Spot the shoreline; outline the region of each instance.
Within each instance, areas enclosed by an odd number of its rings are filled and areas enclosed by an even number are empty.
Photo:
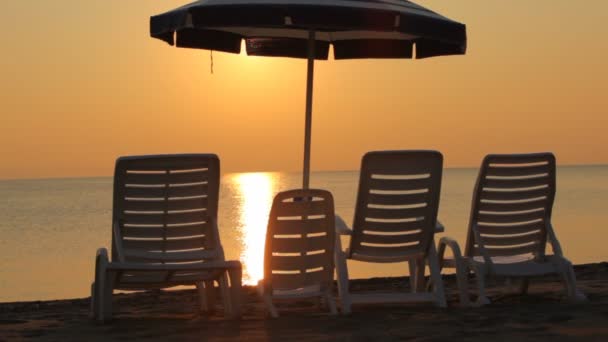
[[[243,286],[243,318],[238,321],[225,320],[220,304],[212,315],[198,313],[196,292],[191,289],[114,294],[115,311],[113,322],[100,326],[88,318],[89,298],[0,303],[0,340],[91,340],[138,339],[154,340],[208,338],[218,340],[248,339],[259,340],[360,340],[375,339],[398,340],[407,339],[440,340],[450,338],[460,340],[482,341],[492,337],[503,339],[545,340],[551,338],[562,340],[608,340],[608,262],[575,265],[578,286],[590,300],[585,303],[569,303],[564,298],[562,284],[557,276],[545,276],[532,279],[529,295],[504,294],[503,282],[495,280],[489,281],[488,292],[493,304],[479,308],[459,308],[454,275],[445,275],[444,279],[449,308],[441,310],[430,305],[393,305],[355,306],[352,315],[334,317],[303,302],[289,306],[297,310],[281,312],[281,317],[277,319],[268,318],[254,286]],[[407,290],[408,277],[374,278],[353,280],[350,287],[354,291],[376,291],[400,289]],[[475,281],[471,277],[469,284],[473,292]]]

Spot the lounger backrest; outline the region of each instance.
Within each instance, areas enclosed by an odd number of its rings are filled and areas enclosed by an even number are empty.
[[[130,262],[171,263],[197,261],[224,258],[219,239],[216,223],[217,219],[220,166],[218,156],[211,154],[187,154],[180,155],[135,156],[119,158],[116,163],[114,179],[113,220],[114,224],[112,250],[112,259]]]
[[[334,250],[335,222],[333,197],[327,190],[292,190],[279,193],[274,199],[269,217],[265,248],[264,271],[264,277],[265,291],[281,289],[296,289],[308,286],[318,285],[323,290],[333,282],[334,264],[333,254]]]
[[[433,238],[437,219],[441,182],[443,157],[438,151],[381,151],[367,153],[362,160],[351,244],[349,249],[351,258],[383,257],[388,261],[405,260],[414,255],[425,255]]]
[[[555,194],[556,170],[554,154],[549,153],[538,153],[534,154],[504,155],[489,155],[484,158],[474,190],[467,243],[465,255],[480,255],[479,244],[483,246],[489,256],[512,256],[532,253],[538,256],[544,255],[546,240],[546,225],[550,219]]]

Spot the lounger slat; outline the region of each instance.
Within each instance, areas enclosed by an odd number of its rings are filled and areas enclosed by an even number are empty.
[[[305,201],[301,202],[284,202],[281,206],[276,208],[275,215],[279,217],[292,216],[301,216],[326,215],[326,203],[323,201]]]
[[[123,180],[125,184],[180,184],[208,182],[208,175],[207,171],[197,171],[199,172],[179,173],[127,173]]]
[[[175,252],[167,253],[155,252],[143,251],[125,250],[124,253],[125,257],[130,258],[128,257],[138,258],[142,260],[165,261],[185,261],[208,260],[218,259],[219,253],[215,250],[201,250],[197,251]]]
[[[182,155],[178,156],[174,155],[168,155],[167,157],[161,156],[126,157],[121,158],[121,162],[128,164],[124,169],[128,172],[140,172],[161,171],[165,171],[169,170],[174,171],[191,171],[208,169],[212,165],[219,163],[217,156],[208,155],[204,156],[198,155]]]
[[[543,186],[547,188],[549,183],[549,179],[548,175],[543,177],[524,179],[484,179],[483,184],[484,189],[490,188],[497,189],[513,189],[513,191],[517,191],[514,189],[523,189]]]
[[[521,164],[525,165],[541,163],[551,163],[555,158],[545,153],[539,153],[537,154],[522,154],[524,155],[517,154],[505,155],[507,154],[493,155],[489,155],[485,157],[485,162],[490,165],[506,165],[511,164],[514,166],[518,166],[515,164]]]
[[[410,254],[419,254],[421,250],[421,246],[417,245],[398,247],[375,247],[371,246],[359,245],[356,250],[357,255],[358,254],[376,257],[392,258],[395,257],[406,257]]]
[[[538,200],[526,202],[512,203],[496,203],[480,202],[478,208],[481,211],[506,212],[518,211],[533,210],[531,209],[545,208],[547,204],[547,197]]]
[[[165,216],[164,212],[159,214],[123,214],[123,219],[125,224],[142,225],[161,225],[165,224]]]
[[[203,222],[207,220],[207,216],[206,211],[202,211],[188,212],[184,213],[164,214],[135,214],[127,213],[123,214],[123,219],[125,223],[132,224],[182,224],[199,222]]]
[[[520,247],[506,248],[493,248],[486,246],[484,246],[490,257],[491,256],[510,256],[523,254],[534,253],[539,251],[539,245],[538,243],[532,244]]]
[[[367,204],[386,205],[410,205],[414,204],[427,203],[428,199],[428,192],[423,193],[409,194],[402,194],[396,195],[390,194],[374,194],[370,193],[367,198]]]
[[[538,231],[538,232],[532,234],[517,236],[482,236],[482,239],[484,246],[507,246],[520,245],[532,242],[541,242],[544,236],[542,232]]]
[[[329,223],[323,219],[317,220],[278,220],[274,221],[274,234],[310,234],[326,232],[328,228]]]
[[[521,166],[515,167],[495,167],[490,166],[487,171],[486,176],[512,177],[519,176],[526,176],[544,174],[550,172],[550,168],[548,164],[546,165]]]
[[[361,243],[387,244],[399,244],[406,243],[417,242],[421,241],[424,237],[424,232],[411,234],[401,235],[386,235],[368,234],[364,234],[363,233]]]
[[[123,247],[126,250],[158,251],[168,251],[185,250],[201,248],[205,245],[205,237],[198,237],[196,238],[187,239],[169,240],[162,239],[154,240],[141,240],[125,239],[122,241]]]
[[[280,253],[298,253],[308,251],[325,250],[330,249],[334,242],[333,240],[329,239],[327,235],[323,236],[310,237],[298,238],[272,238],[272,251]]]
[[[327,250],[322,253],[312,255],[292,256],[277,256],[273,255],[271,262],[271,269],[276,270],[303,270],[315,268],[325,265],[327,262],[328,258],[333,258],[333,255],[328,255]]]
[[[271,274],[271,280],[272,286],[274,290],[287,289],[300,288],[306,286],[306,277],[302,274]]]
[[[172,238],[182,238],[203,235],[208,232],[208,227],[206,223],[197,225],[180,227],[169,227],[165,228],[155,227],[122,227],[122,234],[123,238],[165,238],[163,237]]]
[[[378,219],[394,219],[415,218],[424,217],[428,215],[430,211],[425,207],[420,208],[400,209],[369,208],[365,209],[365,217],[369,218]]]
[[[202,196],[208,194],[208,188],[207,184],[199,184],[195,185],[174,187],[124,187],[124,196],[127,198],[165,198]]]
[[[375,154],[378,152],[370,152],[370,158],[376,159],[372,162],[366,163],[368,174],[376,176],[388,175],[395,176],[422,176],[428,174],[429,170],[428,165],[422,163],[420,164],[411,162],[391,163],[391,161],[399,159],[399,156],[395,156],[384,158],[384,161],[379,161],[379,158],[371,156],[371,154]]]
[[[497,200],[512,201],[527,200],[531,199],[545,196],[546,197],[550,195],[550,188],[546,187],[548,188],[543,188],[530,190],[520,191],[483,191],[481,194],[480,200]]]
[[[125,238],[164,238],[165,234],[164,229],[159,227],[122,227],[122,237]]]
[[[164,199],[160,199],[155,201],[147,200],[149,201],[139,201],[125,200],[123,206],[124,211],[162,211],[167,210],[168,205]]]
[[[152,185],[163,185],[168,184],[168,175],[167,171],[162,173],[138,174],[132,174],[128,173],[124,176],[123,180],[124,184]]]
[[[482,234],[490,234],[494,235],[511,234],[521,234],[531,232],[537,230],[544,230],[544,222],[540,221],[536,222],[528,223],[521,225],[499,226],[490,226],[478,225],[477,227],[478,231]]]
[[[330,270],[324,268],[323,270],[314,272],[294,274],[278,274],[276,273],[271,275],[272,286],[274,290],[289,289],[299,288],[316,285],[326,282],[327,279],[333,277],[333,270],[329,271]]]
[[[423,220],[408,222],[365,222],[364,227],[362,227],[362,230],[368,230],[382,232],[404,232],[411,231],[419,229],[423,229],[427,224],[426,219],[421,219]]]
[[[378,190],[387,191],[385,190],[396,191],[415,190],[422,189],[428,189],[430,182],[430,178],[424,179],[398,180],[392,179],[372,179],[374,178],[368,180],[370,190]]]
[[[198,184],[194,185],[184,186],[169,187],[168,189],[167,196],[170,198],[191,197],[196,196],[204,196],[208,194],[209,189],[207,184]]]
[[[207,207],[207,197],[199,197],[197,198],[179,200],[167,200],[149,201],[125,200],[123,207],[125,211],[162,211],[187,210],[205,208]]]
[[[539,219],[543,219],[546,215],[544,210],[538,211],[529,213],[519,214],[498,215],[486,214],[478,214],[478,222],[491,223],[510,223],[525,222]]]

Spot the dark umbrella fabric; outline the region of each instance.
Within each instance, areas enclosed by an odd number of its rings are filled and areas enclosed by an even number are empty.
[[[201,0],[151,18],[150,27],[151,35],[177,47],[196,48],[236,53],[240,53],[241,41],[245,40],[248,55],[307,58],[308,31],[315,30],[315,59],[328,59],[329,44],[333,45],[334,59],[371,58],[413,58],[424,58],[436,56],[465,54],[466,48],[466,30],[464,25],[451,20],[421,6],[405,0]]]

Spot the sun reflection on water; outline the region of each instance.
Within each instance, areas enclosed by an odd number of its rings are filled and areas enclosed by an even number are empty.
[[[244,173],[236,176],[234,180],[237,186],[240,208],[239,229],[241,236],[242,251],[240,257],[243,264],[243,282],[246,284],[257,284],[258,281],[263,278],[263,260],[266,230],[269,213],[273,198],[274,190],[277,185],[277,175],[273,173]]]

